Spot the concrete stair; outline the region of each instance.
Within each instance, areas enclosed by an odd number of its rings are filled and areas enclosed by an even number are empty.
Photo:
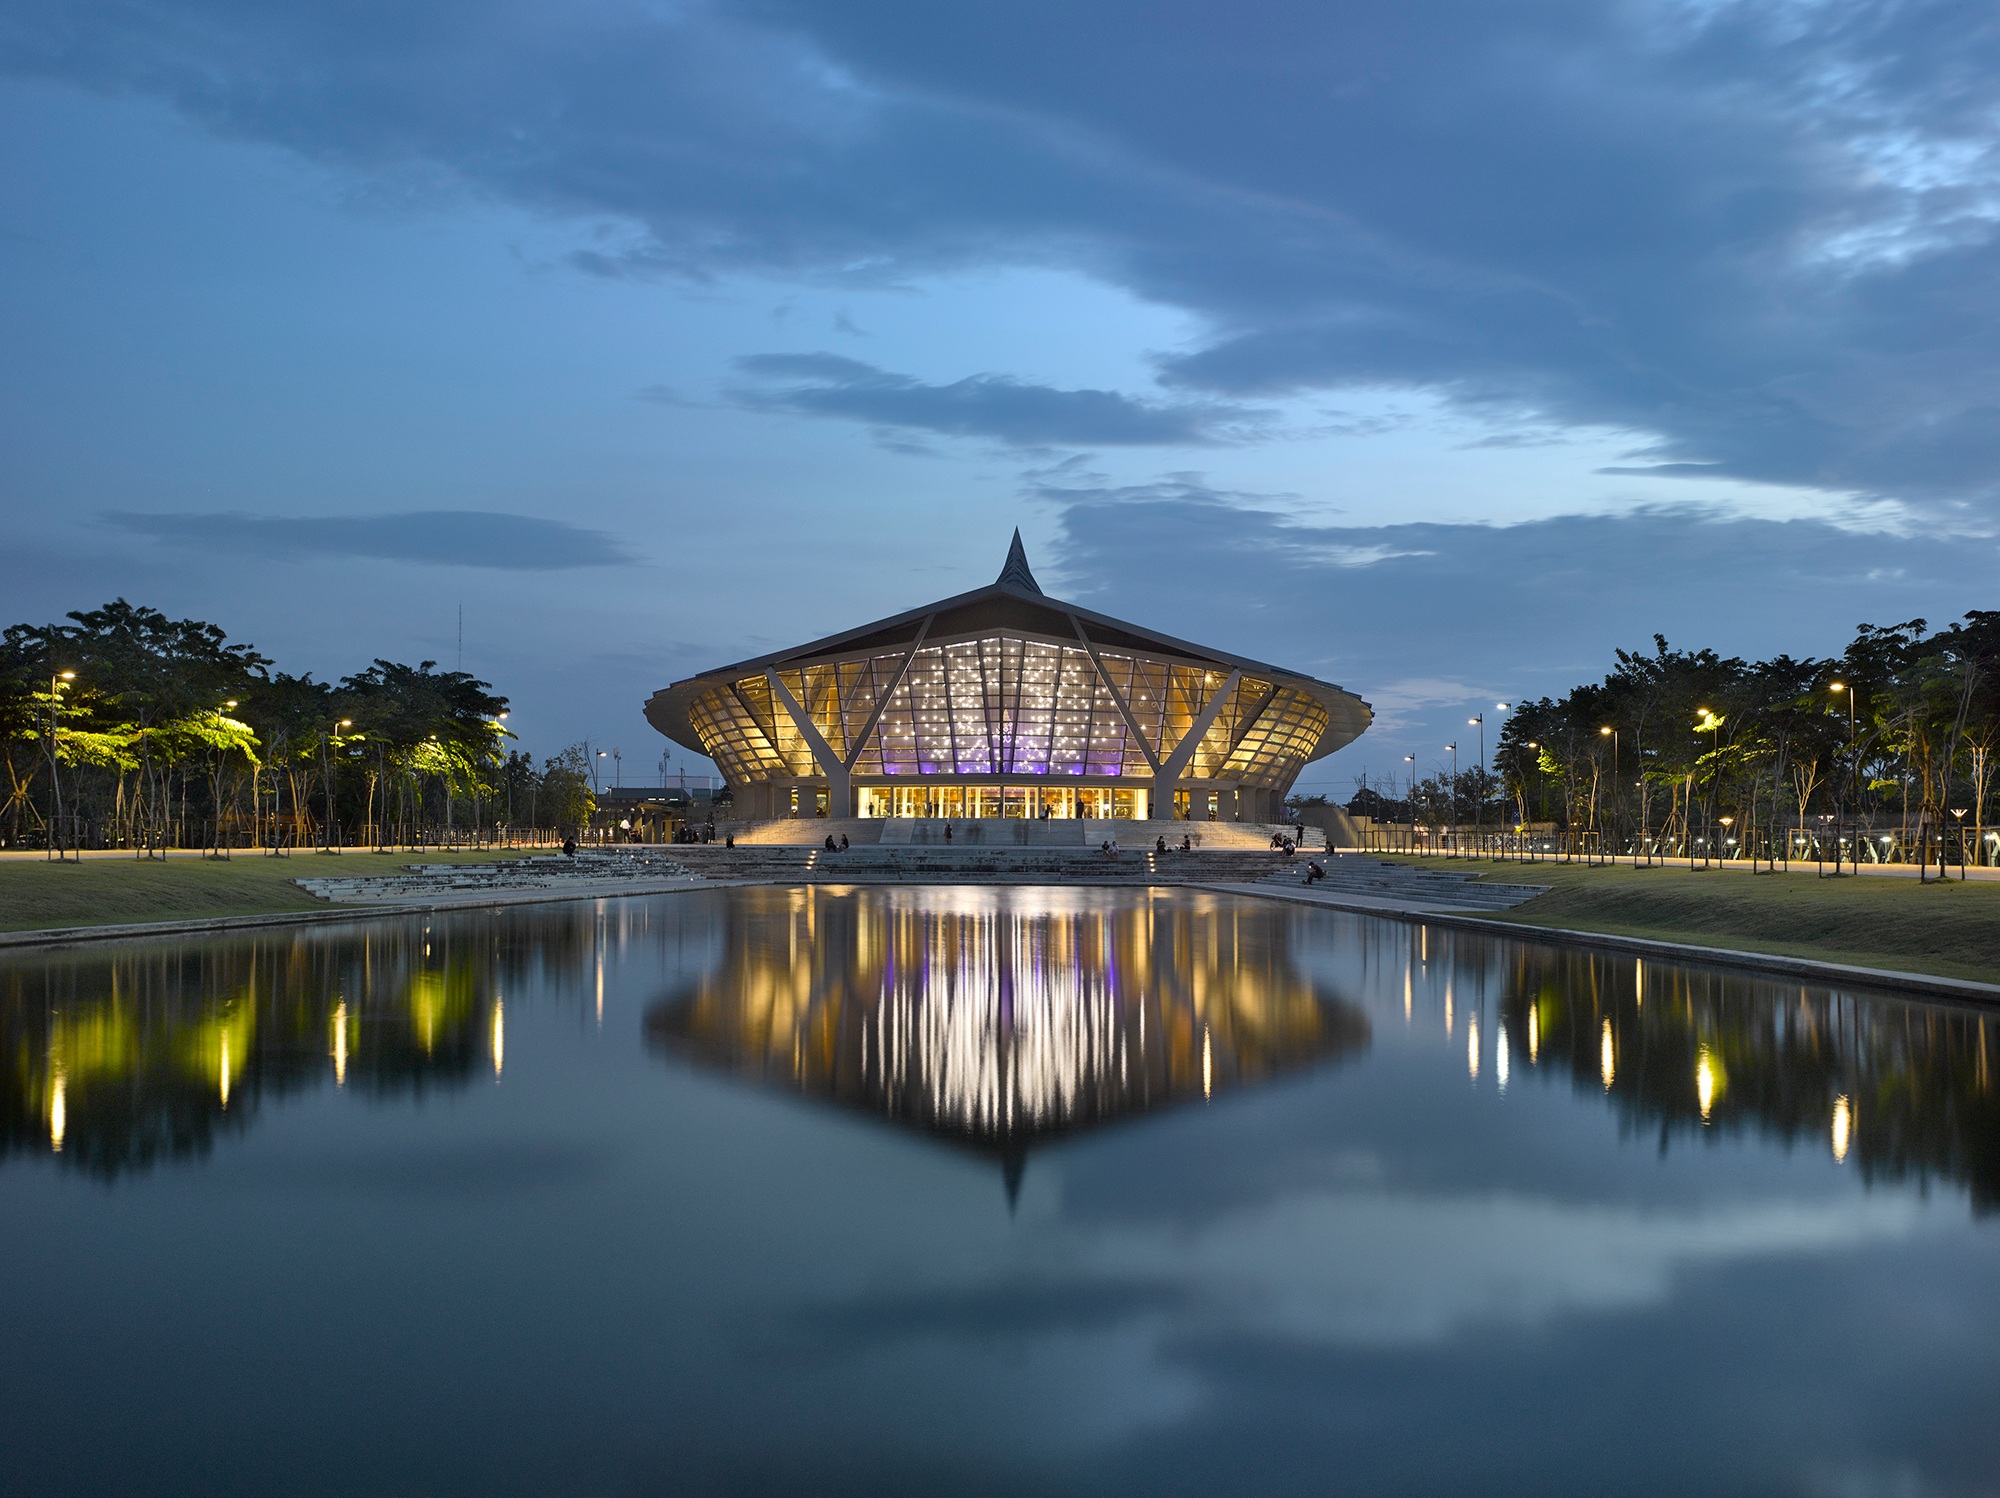
[[[716,824],[716,841],[733,834],[739,846],[823,847],[825,838],[846,836],[851,846],[971,847],[1057,847],[1097,849],[1106,838],[1114,837],[1126,848],[1152,847],[1163,836],[1174,849],[1185,835],[1201,849],[1268,851],[1274,834],[1297,835],[1276,824],[1164,820],[863,818],[797,819]],[[1327,847],[1324,830],[1308,826],[1302,847],[1319,852]],[[943,836],[947,825],[954,835],[949,845]]]
[[[1285,865],[1284,855],[1265,849],[1205,849],[1164,853],[1126,846],[1115,859],[1093,847],[958,844],[948,845],[855,845],[840,853],[820,848],[738,844],[733,850],[716,844],[676,847],[676,857],[702,876],[719,881],[791,884],[817,883],[1116,884],[1167,885],[1253,882]]]
[[[703,844],[579,851],[574,858],[552,855],[468,865],[412,864],[387,874],[300,879],[296,884],[333,903],[476,900],[482,894],[598,892],[709,881],[789,885],[822,883],[1172,885],[1252,882],[1289,866],[1283,854],[1263,848],[1201,848],[1186,852],[1127,848],[1109,858],[1096,847],[959,844],[948,845],[857,844],[842,852],[780,844]],[[1120,831],[1143,824],[1121,823]]]
[[[1546,886],[1492,883],[1472,875],[1424,868],[1349,854],[1317,859],[1328,874],[1310,887],[1322,895],[1349,895],[1427,908],[1471,910],[1513,909],[1547,890]],[[1305,876],[1305,861],[1302,857],[1287,867],[1264,874],[1257,883],[1290,889],[1301,887]]]

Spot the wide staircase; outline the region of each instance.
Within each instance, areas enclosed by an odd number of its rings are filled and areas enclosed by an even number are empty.
[[[1153,847],[1135,848],[1124,844],[1114,857],[1095,847],[973,844],[955,841],[951,845],[853,844],[846,850],[739,842],[734,849],[716,843],[675,847],[675,857],[698,873],[713,880],[771,883],[886,883],[1159,885],[1253,882],[1286,865],[1285,855],[1265,848],[1208,848],[1160,853]]]
[[[1122,847],[1116,855],[1078,846],[912,845],[856,845],[837,853],[818,847],[739,843],[734,849],[718,842],[707,844],[579,850],[575,856],[547,855],[474,864],[412,864],[381,874],[308,878],[294,881],[317,897],[338,904],[429,901],[474,903],[483,895],[546,892],[610,893],[699,882],[803,884],[1016,884],[1173,885],[1253,882],[1288,865],[1284,854],[1264,848],[1206,848],[1170,852]]]
[[[823,847],[825,838],[845,839],[853,846],[1020,848],[1085,848],[1096,851],[1107,838],[1115,838],[1125,849],[1153,848],[1162,836],[1176,850],[1185,836],[1200,850],[1269,851],[1275,835],[1298,837],[1294,829],[1276,824],[1180,820],[864,818],[798,818],[751,822],[716,823],[715,840],[733,836],[738,846]],[[1301,849],[1322,852],[1327,848],[1324,830],[1308,826]]]
[[[1308,887],[1320,896],[1358,896],[1365,901],[1381,901],[1414,908],[1473,911],[1512,909],[1545,892],[1546,886],[1491,882],[1474,875],[1386,861],[1349,853],[1315,860],[1327,873]],[[1307,864],[1303,858],[1286,867],[1263,874],[1258,884],[1293,889],[1303,887]]]

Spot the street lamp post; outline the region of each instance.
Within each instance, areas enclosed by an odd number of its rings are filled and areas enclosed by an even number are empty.
[[[1526,833],[1525,829],[1526,823],[1530,820],[1526,803],[1527,780],[1525,767],[1522,771],[1521,791],[1522,799],[1522,838],[1529,848],[1529,861],[1534,861],[1532,843],[1532,835]],[[1540,746],[1538,741],[1528,741],[1525,749],[1536,756],[1535,765],[1539,769],[1538,759]]]
[[[63,861],[65,843],[62,834],[62,808],[59,771],[59,709],[61,688],[75,679],[75,671],[53,671],[51,678],[48,752],[51,780],[51,812],[45,860]]]
[[[1697,724],[1697,733],[1708,730],[1712,736],[1712,756],[1718,762],[1712,769],[1712,782],[1719,779],[1719,728],[1722,720],[1706,707],[1696,709],[1703,717]],[[1707,840],[1704,836],[1703,868],[1707,868],[1708,860],[1706,849]],[[1693,868],[1693,850],[1690,846],[1690,867]],[[1690,816],[1689,832],[1692,836],[1692,825]]]
[[[1455,854],[1456,848],[1456,820],[1457,808],[1456,801],[1459,787],[1458,772],[1457,745],[1455,741],[1447,746],[1452,756],[1452,772],[1448,800],[1448,831],[1450,840],[1449,847]]]
[[[1479,777],[1477,798],[1475,802],[1475,845],[1483,835],[1484,765],[1484,716],[1483,711],[1469,719],[1468,726],[1477,726],[1479,751],[1478,768]]]
[[[337,738],[339,729],[352,726],[352,720],[342,719],[334,723],[322,738],[322,763],[325,810],[326,814],[322,837],[322,851],[331,854],[337,851],[333,846],[334,808],[334,788],[331,768],[330,745]]]
[[[1829,683],[1829,691],[1836,695],[1844,695],[1849,709],[1850,729],[1850,752],[1842,782],[1842,793],[1837,811],[1835,846],[1835,876],[1839,877],[1841,858],[1841,833],[1845,830],[1847,806],[1854,792],[1856,734],[1855,695],[1844,682],[1836,680]],[[1858,861],[1854,868],[1858,874]]]
[[[1613,795],[1615,799],[1615,788],[1618,783],[1619,763],[1619,732],[1615,726],[1600,727],[1600,736],[1608,736],[1613,739],[1614,757],[1612,772],[1612,779]],[[1615,845],[1615,830],[1614,832],[1614,847]]]
[[[1409,788],[1408,805],[1411,817],[1410,848],[1413,852],[1416,836],[1416,808],[1415,799],[1416,777],[1416,757],[1413,753],[1404,755],[1404,760],[1409,766]]]
[[[1960,845],[1961,883],[1966,880],[1966,856],[1963,819],[1966,814],[1966,808],[1952,808],[1952,814],[1957,821],[1957,838]],[[1945,877],[1945,866],[1941,849],[1941,878]]]

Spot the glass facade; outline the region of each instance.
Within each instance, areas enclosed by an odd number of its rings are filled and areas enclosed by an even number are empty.
[[[1153,793],[1155,779],[1170,769],[1177,784],[1207,781],[1245,790],[1283,792],[1316,749],[1329,725],[1329,711],[1312,691],[1225,665],[1115,650],[1002,629],[942,641],[888,646],[799,665],[781,665],[702,683],[687,699],[688,724],[733,785],[844,778],[859,816],[1060,819],[1111,819],[1174,815]],[[1184,789],[1175,804],[1188,816]]]
[[[863,785],[857,789],[857,814],[865,818],[880,817],[936,818],[952,820],[988,818],[1043,820],[1100,819],[1146,819],[1150,814],[1151,799],[1149,790],[1124,787],[922,783],[910,785]]]

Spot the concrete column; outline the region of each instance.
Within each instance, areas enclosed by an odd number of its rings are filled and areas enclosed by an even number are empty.
[[[1217,820],[1227,822],[1237,821],[1237,787],[1225,784],[1216,787],[1216,812]]]

